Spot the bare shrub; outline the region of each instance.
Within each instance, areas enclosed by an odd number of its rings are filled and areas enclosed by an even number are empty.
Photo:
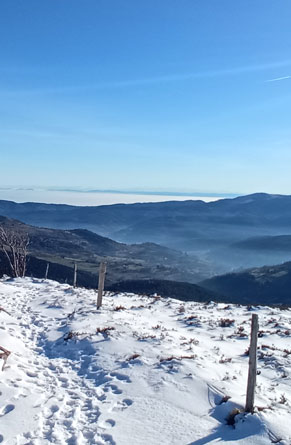
[[[29,244],[29,238],[27,234],[23,233],[16,232],[12,230],[7,229],[0,225],[0,248],[4,253],[8,261],[9,266],[11,270],[12,277],[24,277],[26,272],[27,248]]]
[[[115,307],[114,306],[113,311],[119,311],[124,310],[127,308],[121,305],[120,305]]]
[[[191,338],[181,343],[181,347],[183,345],[193,345],[197,346],[199,344],[199,340],[198,340],[194,338]]]
[[[280,404],[286,404],[287,403],[287,399],[285,395],[286,394],[282,394],[279,401]]]
[[[231,397],[227,395],[224,395],[220,401],[219,401],[218,405],[222,405],[222,404],[227,402]]]
[[[224,328],[226,327],[230,327],[234,324],[235,320],[234,319],[222,318],[221,318],[219,322],[219,326]]]
[[[101,328],[97,328],[96,331],[97,334],[102,333],[100,334],[108,335],[108,331],[109,332],[116,329],[114,328],[116,327],[105,327]]]
[[[0,313],[2,311],[8,314],[8,315],[12,315],[2,307],[0,307]]]
[[[222,355],[219,361],[220,364],[229,363],[232,361],[232,358],[227,358],[223,355]]]
[[[137,340],[139,341],[152,340],[157,338],[156,335],[147,334],[139,335],[138,333],[134,333],[134,336],[137,336]]]
[[[4,348],[0,346],[0,359],[3,359],[2,371],[3,371],[6,364],[8,358],[11,353],[11,352]]]
[[[229,414],[226,419],[227,424],[231,426],[234,426],[235,424],[235,417],[242,412],[237,408],[234,408]]]
[[[239,326],[236,331],[235,334],[239,336],[240,338],[244,338],[249,336],[244,332],[244,328],[243,326]]]
[[[161,329],[161,325],[157,324],[156,326],[152,326],[152,329],[155,330]]]
[[[72,339],[76,339],[81,336],[85,336],[90,337],[93,335],[85,332],[71,331],[69,331],[63,338],[64,341],[67,341]]]

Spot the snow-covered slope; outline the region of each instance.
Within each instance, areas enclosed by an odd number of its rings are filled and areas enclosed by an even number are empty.
[[[17,445],[65,444],[76,445],[88,444],[147,445],[197,445],[221,443],[246,445],[278,443],[291,445],[290,413],[291,387],[291,311],[262,307],[249,309],[233,305],[186,303],[173,300],[124,294],[106,296],[101,311],[95,308],[96,292],[75,288],[50,281],[28,279],[0,280],[0,306],[10,313],[0,311],[0,346],[12,351],[5,368],[1,373],[0,404],[0,443]],[[249,344],[248,336],[252,311],[256,311],[259,315],[261,333],[259,341],[259,369],[256,404],[259,408],[254,415],[238,414],[234,426],[227,425],[225,419],[234,408],[243,408],[245,400],[248,358],[245,353]]]

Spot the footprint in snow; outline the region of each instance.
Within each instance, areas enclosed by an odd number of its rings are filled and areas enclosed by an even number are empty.
[[[133,401],[130,399],[125,399],[121,401],[123,402],[117,402],[113,408],[112,407],[112,411],[123,411],[133,404]]]
[[[33,378],[37,377],[37,373],[29,371],[27,371],[26,374],[27,376]]]
[[[67,383],[68,382],[68,378],[64,377],[59,377],[58,380],[63,383]]]
[[[88,399],[87,398],[84,402],[82,407],[81,408],[82,411],[88,411],[92,410],[93,405],[92,404],[92,400]]]
[[[119,389],[116,385],[111,384],[107,384],[104,388],[104,391],[107,392],[111,390],[112,393],[115,394],[122,394],[123,392],[123,391]]]
[[[73,421],[71,420],[63,420],[63,425],[68,429],[70,429],[72,427]]]
[[[102,434],[101,436],[105,443],[108,444],[112,445],[116,445],[116,442],[114,441],[112,436],[108,434]]]
[[[69,406],[75,406],[76,405],[76,401],[74,400],[68,400],[67,402],[66,400],[66,405]]]
[[[83,429],[83,436],[88,442],[89,443],[94,443],[93,440],[94,440],[95,432],[91,431],[84,431]]]
[[[56,366],[50,363],[49,362],[48,368],[53,371],[55,371],[56,370]]]
[[[119,380],[127,383],[131,383],[131,380],[127,375],[116,372],[113,372],[109,374],[111,375],[109,376],[114,377]]]
[[[130,399],[124,399],[123,402],[126,406],[131,406],[133,403],[134,402]]]
[[[28,394],[24,393],[19,393],[18,398],[17,396],[18,399],[23,398],[29,397],[28,396]]]
[[[1,411],[0,416],[0,417],[4,417],[2,416],[6,415],[15,409],[15,405],[11,404],[6,405]]]

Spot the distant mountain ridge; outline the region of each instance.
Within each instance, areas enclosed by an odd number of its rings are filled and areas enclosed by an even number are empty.
[[[258,227],[264,228],[266,232],[272,232],[279,228],[288,227],[291,235],[291,196],[277,195],[270,195],[261,193],[229,199],[224,199],[207,203],[201,200],[173,201],[153,203],[120,204],[90,207],[82,207],[59,204],[21,203],[0,200],[0,214],[11,218],[18,219],[29,224],[48,227],[65,229],[84,228],[120,241],[135,242],[164,240],[165,236],[158,232],[163,226],[175,237],[178,244],[184,239],[181,233],[186,229],[187,233],[195,238],[200,234],[204,224],[211,230],[206,239],[211,239],[211,231],[215,229],[226,238],[236,240],[239,235],[227,236],[226,229],[230,226],[240,228],[244,227],[246,232],[255,232],[259,236]]]
[[[244,248],[243,244],[250,246],[251,242],[245,240],[264,237],[291,236],[291,196],[257,193],[250,195],[225,199],[207,203],[201,200],[173,201],[153,203],[120,204],[90,207],[82,207],[58,204],[24,203],[16,203],[9,201],[0,201],[0,214],[11,218],[15,218],[31,225],[66,230],[76,230],[85,229],[121,243],[133,244],[150,242],[194,255],[207,265],[209,270],[208,276],[215,274],[222,274],[235,269],[270,264],[274,264],[291,260],[291,252],[287,248],[280,249]]]

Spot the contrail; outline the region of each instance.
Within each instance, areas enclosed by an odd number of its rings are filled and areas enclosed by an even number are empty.
[[[269,70],[270,69],[287,67],[291,66],[291,60],[284,61],[266,64],[248,65],[229,68],[215,69],[207,71],[201,71],[185,73],[180,73],[168,74],[144,78],[117,80],[108,81],[89,84],[54,86],[46,86],[34,89],[24,90],[0,91],[0,95],[39,94],[59,94],[74,93],[98,90],[117,89],[139,86],[149,86],[157,84],[161,84],[172,83],[182,81],[190,81],[211,78],[228,77],[242,74]],[[268,80],[267,82],[279,81],[291,78],[291,76],[284,76],[286,77]]]
[[[291,79],[291,75],[286,76],[267,80],[266,82],[275,82],[284,80]]]

